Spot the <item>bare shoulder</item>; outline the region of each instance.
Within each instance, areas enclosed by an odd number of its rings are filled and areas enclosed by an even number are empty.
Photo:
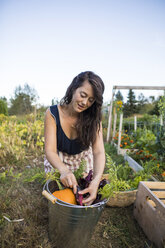
[[[50,113],[50,108],[47,108],[45,114],[45,115],[49,115]]]
[[[48,122],[52,122],[53,124],[54,120],[54,119],[50,111],[50,107],[49,109],[48,107],[45,113],[45,120],[48,124]]]

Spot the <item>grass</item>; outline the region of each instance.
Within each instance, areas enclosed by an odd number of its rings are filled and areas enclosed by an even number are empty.
[[[131,206],[123,208],[118,208],[106,207],[104,210],[100,220],[96,228],[92,238],[90,242],[90,248],[99,247],[105,248],[103,247],[126,248],[130,247],[133,248],[142,248],[147,247],[154,248],[154,245],[150,243],[146,236],[144,234],[142,230],[137,223],[133,216],[133,205],[131,205]],[[97,238],[97,243],[96,241]]]

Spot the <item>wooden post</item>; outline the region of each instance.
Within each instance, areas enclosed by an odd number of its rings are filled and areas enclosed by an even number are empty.
[[[114,119],[113,130],[113,136],[111,137],[115,137],[116,131],[116,127],[117,117],[117,113],[115,111],[114,115]]]
[[[137,129],[137,118],[138,117],[134,116],[134,129],[135,133]]]
[[[122,127],[123,117],[123,113],[120,114],[120,118],[119,131],[118,140],[118,144],[117,153],[120,154],[120,149],[121,139]]]
[[[110,140],[111,131],[112,123],[112,114],[113,100],[115,92],[113,88],[112,93],[112,97],[111,102],[109,108],[109,116],[108,121],[107,136],[107,142],[111,141]]]

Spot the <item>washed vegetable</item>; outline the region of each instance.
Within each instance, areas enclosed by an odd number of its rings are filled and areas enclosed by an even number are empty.
[[[76,198],[72,190],[73,189],[67,188],[65,189],[59,190],[54,192],[53,195],[60,200],[61,200],[67,203],[77,205]]]

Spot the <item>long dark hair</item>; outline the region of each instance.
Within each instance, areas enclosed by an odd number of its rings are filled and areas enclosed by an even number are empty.
[[[101,109],[103,101],[104,84],[101,78],[97,75],[91,71],[84,71],[86,72],[82,72],[75,77],[67,89],[65,96],[62,99],[60,103],[61,105],[66,104],[66,105],[70,103],[72,101],[72,97],[74,93],[77,88],[81,87],[84,82],[84,81],[88,81],[91,85],[93,89],[95,101],[94,102],[89,108],[84,111],[80,113],[77,125],[76,125],[78,136],[78,140],[82,143],[83,147],[89,147],[89,145],[95,141],[97,132],[100,128],[100,124],[102,116],[101,113]]]

